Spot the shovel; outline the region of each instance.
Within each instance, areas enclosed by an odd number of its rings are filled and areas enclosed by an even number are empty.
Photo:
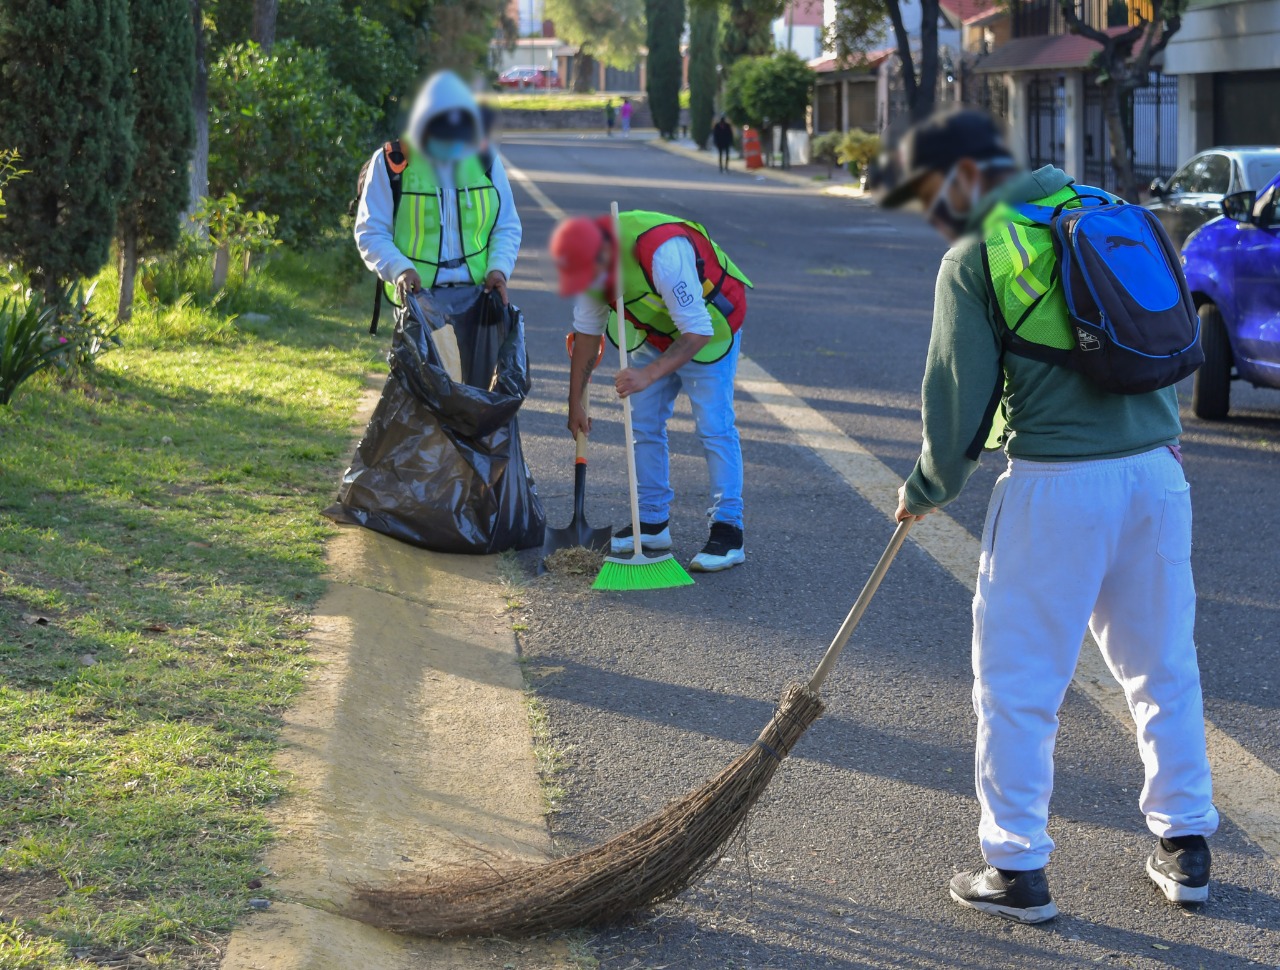
[[[587,459],[587,436],[579,432],[576,436],[575,470],[574,477],[574,508],[572,520],[567,527],[547,529],[539,563],[539,572],[546,572],[545,559],[558,550],[582,547],[593,551],[606,552],[610,551],[612,527],[593,528],[587,523],[584,512]],[[583,406],[587,410],[590,387],[589,383],[584,391]],[[575,334],[569,334],[566,343],[571,355]],[[604,342],[602,337],[597,364],[603,356]]]

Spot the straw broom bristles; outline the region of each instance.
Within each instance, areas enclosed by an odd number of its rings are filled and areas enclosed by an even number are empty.
[[[476,935],[524,935],[602,923],[671,898],[703,876],[719,859],[723,848],[768,785],[779,764],[824,709],[818,694],[805,685],[793,684],[785,689],[779,706],[756,742],[717,776],[646,821],[585,852],[541,864],[521,864],[502,869],[481,862],[453,874],[410,876],[390,887],[360,886],[354,892],[356,907],[352,915],[372,925],[402,933],[433,937]]]

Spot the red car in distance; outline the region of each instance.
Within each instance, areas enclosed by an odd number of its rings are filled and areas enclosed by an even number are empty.
[[[559,89],[563,86],[557,71],[548,68],[536,66],[518,66],[507,70],[500,75],[497,83],[501,88],[518,90],[529,89],[546,90]]]

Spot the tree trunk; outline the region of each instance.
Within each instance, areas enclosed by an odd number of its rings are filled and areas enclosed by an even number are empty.
[[[247,280],[251,268],[252,256],[252,250],[246,249],[243,254],[242,261],[242,272],[243,278]]]
[[[784,169],[790,169],[790,159],[788,135],[789,127],[786,123],[781,126],[781,167]]]
[[[1135,181],[1133,170],[1130,136],[1124,116],[1125,87],[1114,83],[1103,84],[1105,109],[1109,146],[1110,163],[1116,178],[1116,194],[1127,201],[1136,203],[1138,199],[1138,187]]]
[[[912,117],[918,120],[927,117],[933,110],[935,104],[937,87],[938,41],[937,37],[939,10],[938,0],[922,0],[921,7],[922,17],[920,30],[921,40],[920,65],[920,75],[915,94],[915,101],[912,105]]]
[[[213,290],[214,294],[221,292],[226,283],[228,275],[230,262],[230,249],[229,244],[223,244],[217,248],[214,255],[213,274]]]
[[[262,49],[264,53],[269,54],[274,45],[278,7],[278,0],[254,0],[253,39]]]
[[[894,32],[904,90],[908,106],[913,114],[917,98],[917,87],[914,62],[909,35],[904,24],[899,0],[887,0],[887,8]],[[886,122],[892,121],[886,117]]]
[[[206,58],[206,40],[203,28],[202,0],[191,0],[192,21],[195,38],[195,76],[192,94],[192,107],[195,123],[195,139],[190,168],[190,195],[186,221],[198,234],[204,235],[204,228],[195,223],[194,214],[209,193],[208,170],[209,136],[208,105],[208,72]]]
[[[588,93],[591,89],[591,80],[595,65],[594,59],[582,48],[574,56],[574,69],[573,90],[578,93]]]
[[[131,230],[126,230],[120,243],[119,266],[119,296],[117,312],[117,320],[121,322],[130,320],[134,300],[137,265],[137,235]]]

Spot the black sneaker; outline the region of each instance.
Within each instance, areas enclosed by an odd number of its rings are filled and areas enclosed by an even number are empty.
[[[669,530],[669,519],[658,523],[641,523],[641,541],[642,551],[665,551],[671,548],[672,542]],[[614,534],[611,541],[611,555],[633,554],[634,550],[633,527],[629,525]]]
[[[1205,837],[1196,835],[1173,838],[1161,838],[1146,864],[1147,874],[1171,902],[1182,904],[1206,902],[1208,898],[1211,863],[1211,854]]]
[[[690,568],[696,571],[707,572],[721,571],[742,563],[745,559],[743,530],[731,524],[719,521],[711,523],[709,539],[703,550],[690,562]]]
[[[1044,869],[1025,871],[1004,870],[985,865],[974,870],[955,874],[950,883],[950,895],[958,904],[1027,924],[1041,923],[1055,918],[1059,912],[1051,898]]]

